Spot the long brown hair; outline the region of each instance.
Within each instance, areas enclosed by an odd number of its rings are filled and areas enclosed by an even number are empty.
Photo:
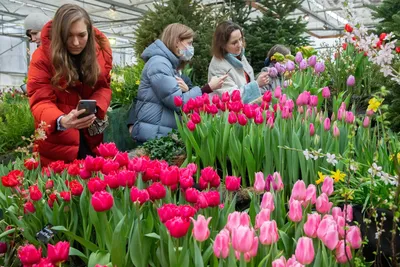
[[[96,84],[100,72],[100,68],[96,56],[96,43],[92,23],[88,14],[85,10],[77,5],[71,4],[65,4],[58,9],[55,15],[52,23],[51,40],[51,58],[55,73],[51,80],[52,85],[56,87],[60,87],[59,83],[61,78],[65,78],[67,85],[69,85],[80,78],[79,77],[78,73],[68,52],[67,43],[70,31],[71,25],[76,22],[83,19],[85,24],[87,25],[88,39],[85,47],[81,54],[81,71],[83,75],[83,83],[84,83],[92,87]]]
[[[217,58],[222,59],[226,53],[225,47],[227,44],[229,40],[232,33],[233,32],[237,30],[240,30],[243,38],[243,33],[242,28],[238,25],[230,21],[224,21],[218,25],[214,33],[212,44],[212,51],[213,55]]]

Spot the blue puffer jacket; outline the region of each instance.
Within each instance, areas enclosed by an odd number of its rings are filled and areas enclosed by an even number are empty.
[[[179,58],[170,51],[161,40],[157,40],[145,49],[141,57],[146,63],[142,72],[141,78],[133,114],[133,123],[132,138],[140,142],[144,142],[150,139],[166,136],[171,130],[177,128],[174,112],[179,110],[174,103],[174,96],[181,96],[185,104],[190,98],[194,98],[202,94],[200,87],[194,87],[186,93],[182,92],[177,83],[175,76],[178,76],[177,68],[180,62]]]

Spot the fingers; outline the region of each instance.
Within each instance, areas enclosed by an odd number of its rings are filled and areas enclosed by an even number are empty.
[[[90,117],[89,119],[82,122],[76,124],[75,128],[80,129],[88,128],[91,125],[91,123],[92,125],[96,118],[93,114],[94,117],[88,116],[84,118]]]
[[[87,110],[83,109],[79,110],[74,109],[67,115],[71,115],[71,119],[73,120],[78,118],[78,116],[79,116],[85,112]]]
[[[228,76],[228,74],[226,74],[222,76],[218,79],[221,81],[224,81]]]

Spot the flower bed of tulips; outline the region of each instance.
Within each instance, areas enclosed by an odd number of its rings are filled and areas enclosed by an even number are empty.
[[[220,177],[212,167],[198,169],[194,163],[181,168],[159,161],[152,161],[145,157],[128,159],[127,154],[119,152],[113,143],[100,145],[99,150],[101,156],[67,164],[56,162],[41,170],[33,158],[0,169],[2,184],[0,191],[0,201],[3,211],[1,241],[6,266],[69,266],[72,257],[79,257],[85,266],[244,266],[248,263],[257,266],[333,266],[353,260],[356,251],[361,245],[362,239],[358,226],[351,226],[352,217],[351,206],[343,210],[333,205],[329,198],[334,192],[333,178],[326,177],[321,187],[299,181],[295,183],[288,202],[284,196],[284,186],[281,175],[277,172],[266,176],[261,172],[255,173],[255,182],[249,209],[242,212],[235,211],[236,192],[241,187],[241,178],[232,176]],[[50,223],[51,229],[55,233],[45,242],[39,241],[36,234]]]

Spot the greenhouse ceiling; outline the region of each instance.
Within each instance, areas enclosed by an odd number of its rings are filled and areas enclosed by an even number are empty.
[[[131,43],[134,42],[134,32],[138,21],[148,10],[153,8],[154,0],[42,0],[0,0],[1,35],[19,38],[24,37],[23,22],[24,18],[30,13],[35,12],[42,12],[51,17],[53,16],[58,7],[66,3],[72,3],[77,4],[85,8],[89,13],[94,22],[95,26],[105,32],[108,36],[125,40]],[[299,9],[295,10],[291,15],[308,21],[308,33],[317,38],[332,38],[341,36],[343,27],[347,20],[343,8],[343,1],[337,0],[305,0]],[[374,27],[376,21],[373,20],[368,5],[378,5],[382,0],[356,0],[351,2],[355,16],[360,19],[368,27]],[[268,9],[256,1],[245,1],[254,8],[256,15]],[[204,5],[211,5],[216,8],[221,5],[228,5],[230,1],[214,0],[203,0]]]

